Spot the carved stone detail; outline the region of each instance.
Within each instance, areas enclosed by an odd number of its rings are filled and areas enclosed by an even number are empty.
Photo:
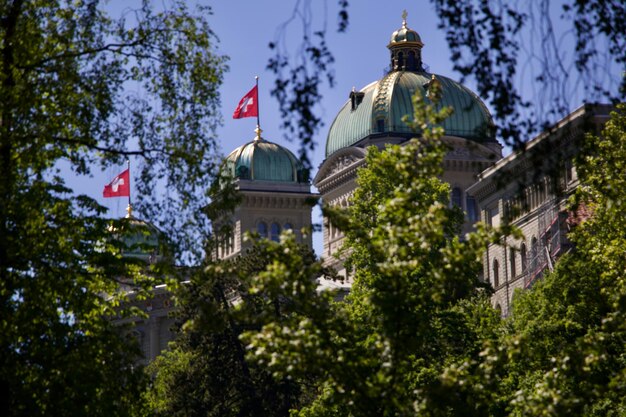
[[[330,175],[334,174],[343,170],[357,161],[357,158],[353,155],[345,155],[338,158],[337,159],[334,163],[330,170]]]

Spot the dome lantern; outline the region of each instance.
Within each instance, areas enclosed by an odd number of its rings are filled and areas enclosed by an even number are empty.
[[[403,20],[401,28],[392,33],[390,44],[387,46],[391,53],[391,71],[407,70],[408,71],[423,72],[424,70],[422,65],[421,50],[424,45],[418,33],[407,26],[407,13],[405,9],[402,15]]]

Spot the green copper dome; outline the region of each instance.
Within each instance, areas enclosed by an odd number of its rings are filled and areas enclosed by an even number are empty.
[[[235,178],[249,180],[280,182],[303,183],[307,182],[303,176],[304,172],[300,163],[293,153],[287,149],[277,144],[259,138],[254,140],[239,147],[230,153],[225,161],[225,165],[231,175]]]
[[[455,136],[482,143],[495,141],[495,129],[490,113],[479,97],[463,85],[446,77],[429,73],[424,70],[421,57],[422,43],[418,34],[406,26],[406,11],[403,15],[402,27],[392,34],[391,43],[387,46],[391,53],[390,72],[380,80],[366,86],[359,92],[353,91],[350,95],[350,99],[342,108],[331,125],[327,139],[326,152],[327,157],[340,149],[352,146],[370,136],[388,136],[411,137],[420,132],[412,132],[401,119],[406,115],[413,116],[412,96],[418,91],[427,99],[427,91],[433,75],[442,86],[441,106],[451,106],[455,111],[443,124],[446,135]]]
[[[109,228],[113,240],[117,242],[122,256],[129,258],[134,258],[143,260],[147,262],[152,263],[163,260],[167,251],[166,240],[160,230],[152,224],[146,221],[137,218],[132,215],[132,210],[129,203],[126,217],[114,222]]]
[[[413,115],[412,97],[418,89],[425,97],[427,93],[427,86],[431,79],[431,74],[423,72],[393,71],[382,79],[367,86],[353,96],[361,94],[358,105],[354,99],[348,101],[339,112],[329,130],[326,147],[326,157],[340,149],[351,146],[370,135],[389,134],[409,135],[413,133],[402,120],[404,115]],[[446,77],[436,76],[442,87],[442,99],[440,105],[453,107],[454,113],[442,124],[447,135],[460,137],[479,142],[494,141],[494,127],[490,114],[481,100],[472,92],[462,85]]]

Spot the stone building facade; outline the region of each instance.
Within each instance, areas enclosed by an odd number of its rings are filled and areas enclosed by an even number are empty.
[[[174,333],[175,319],[171,314],[174,308],[173,301],[170,293],[165,285],[157,285],[152,292],[152,297],[146,300],[137,300],[132,292],[129,293],[129,301],[127,306],[133,306],[138,308],[144,312],[147,316],[146,318],[135,317],[117,321],[118,325],[132,324],[128,336],[136,339],[139,344],[142,356],[139,361],[140,364],[146,365],[155,359],[160,353],[168,348],[168,343],[174,339]]]
[[[289,229],[294,233],[297,241],[311,247],[311,213],[315,196],[311,193],[309,180],[305,178],[301,164],[290,150],[261,138],[261,130],[257,127],[255,139],[232,151],[223,163],[223,173],[234,181],[234,187],[241,200],[233,212],[216,219],[213,226],[218,230],[228,223],[227,233],[217,233],[213,256],[217,259],[230,259],[242,254],[251,243],[244,240],[247,232],[256,232],[260,237],[278,241],[282,231]],[[175,306],[166,285],[158,285],[153,288],[151,297],[145,301],[137,299],[129,282],[120,289],[127,292],[129,300],[126,307],[134,306],[143,311],[148,318],[135,317],[117,321],[118,325],[133,323],[129,336],[138,340],[143,356],[139,363],[147,364],[168,348],[168,343],[174,339],[175,319],[172,315]],[[129,215],[129,219],[139,231],[126,237],[128,247],[143,248],[124,255],[144,260],[148,264],[157,259],[158,229]]]
[[[583,106],[566,117],[550,129],[525,144],[524,150],[502,158],[502,148],[495,138],[491,116],[479,97],[462,85],[448,78],[428,72],[421,65],[423,43],[418,33],[408,28],[405,15],[401,28],[392,34],[389,46],[391,61],[389,74],[358,91],[353,90],[329,129],[326,145],[326,156],[314,180],[324,204],[347,207],[356,187],[357,169],[363,165],[367,147],[372,145],[381,148],[388,144],[401,144],[413,137],[419,137],[419,132],[409,132],[401,117],[414,114],[410,96],[419,90],[427,98],[430,82],[439,82],[442,88],[442,105],[453,106],[454,114],[444,122],[445,135],[443,140],[451,148],[445,158],[443,179],[451,186],[451,203],[461,207],[467,215],[462,234],[471,231],[475,222],[481,220],[495,226],[506,220],[519,227],[525,236],[522,240],[508,239],[497,245],[490,245],[484,256],[483,279],[494,286],[493,305],[501,310],[503,315],[508,314],[515,288],[529,288],[561,254],[569,250],[566,201],[578,185],[576,173],[572,162],[585,131],[598,131],[608,118],[609,105]],[[345,271],[341,249],[344,235],[325,219],[323,257],[325,265],[334,267],[350,282],[350,274]]]
[[[474,196],[480,208],[482,221],[495,226],[507,221],[518,227],[524,235],[523,239],[508,238],[500,244],[490,244],[483,258],[483,278],[494,287],[493,304],[505,315],[509,313],[513,295],[516,289],[528,288],[541,277],[546,269],[551,270],[557,258],[572,248],[567,237],[572,224],[569,220],[572,214],[567,211],[567,201],[579,184],[573,160],[578,153],[580,144],[585,132],[598,132],[608,119],[611,107],[604,105],[590,105],[581,107],[564,118],[551,129],[526,143],[523,151],[513,153],[502,159],[479,175],[477,182],[467,189],[467,193]]]
[[[135,307],[144,312],[147,317],[132,317],[121,319],[114,319],[114,323],[129,330],[127,336],[134,338],[138,342],[142,355],[138,363],[145,365],[154,360],[163,350],[167,349],[169,343],[174,337],[173,330],[175,323],[175,318],[170,314],[174,307],[172,297],[165,284],[156,286],[152,289],[150,299],[138,299],[132,281],[120,277],[120,290],[126,294],[128,300],[124,306],[126,308]],[[161,233],[154,225],[134,217],[129,203],[127,216],[123,220],[127,229],[123,235],[122,240],[125,246],[122,256],[143,261],[147,267],[155,262],[171,262],[166,258],[164,258],[162,248],[163,241]],[[116,231],[112,230],[113,235],[116,236]]]

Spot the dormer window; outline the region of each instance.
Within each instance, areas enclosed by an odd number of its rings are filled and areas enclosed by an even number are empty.
[[[365,94],[362,92],[357,92],[353,89],[349,96],[351,101],[351,110],[353,111],[357,109],[357,108],[362,102]]]

